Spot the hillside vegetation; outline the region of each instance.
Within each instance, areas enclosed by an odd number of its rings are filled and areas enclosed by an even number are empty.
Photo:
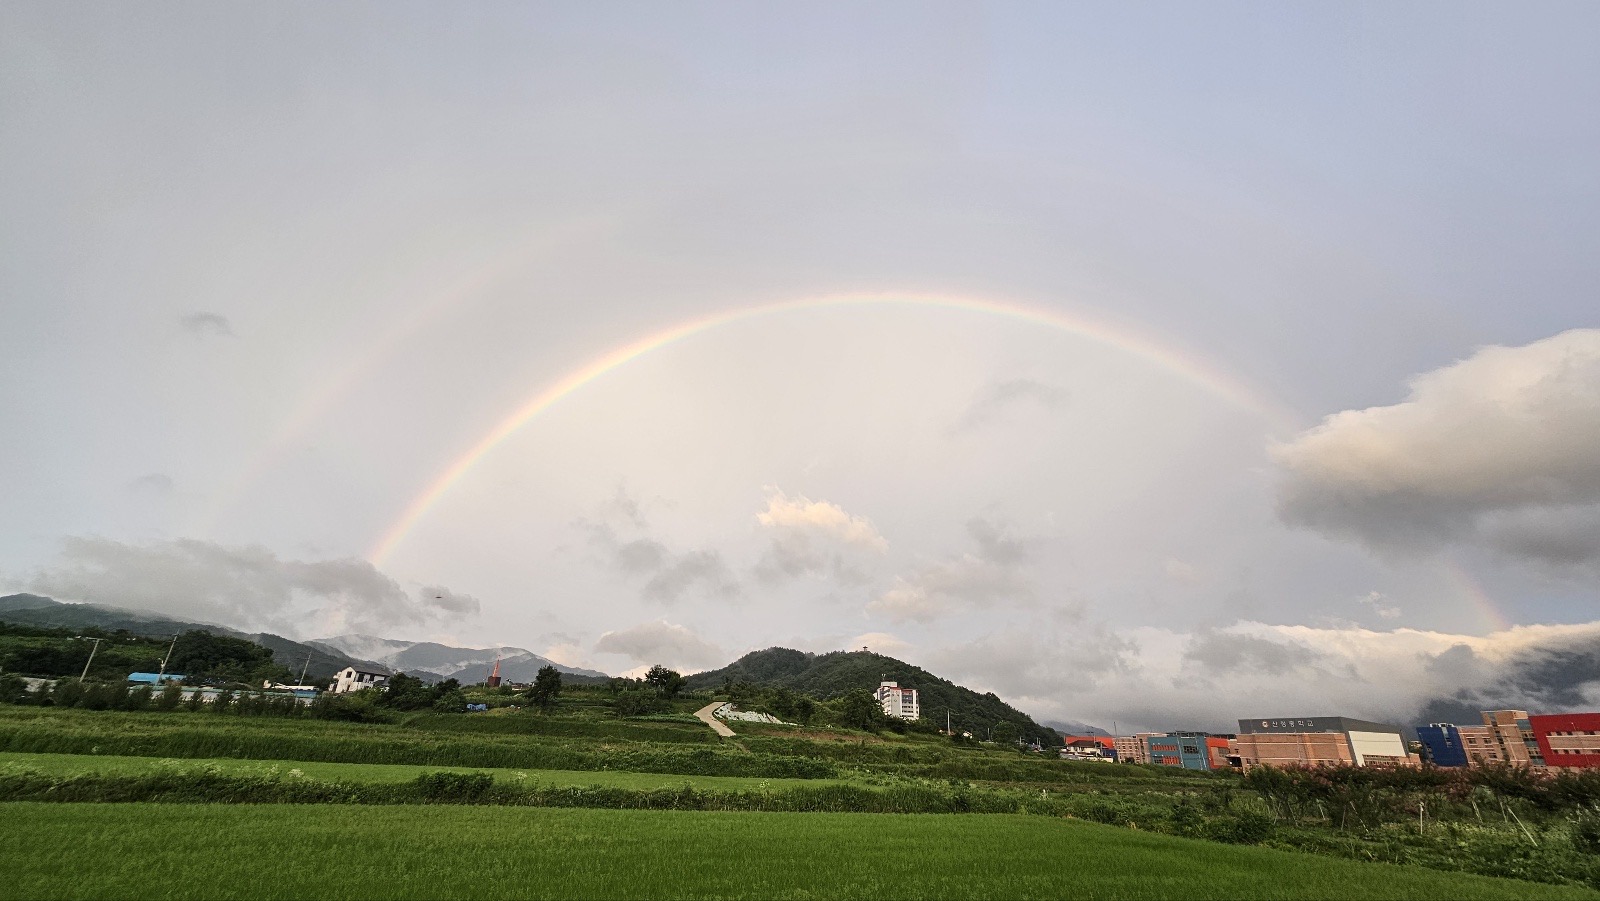
[[[1016,725],[1023,739],[1038,738],[1059,743],[1058,734],[990,693],[978,693],[901,660],[868,651],[834,652],[817,654],[776,647],[747,654],[725,667],[687,677],[688,688],[739,692],[741,682],[756,687],[781,688],[820,699],[832,699],[863,688],[875,688],[882,679],[897,681],[900,685],[918,690],[923,718],[943,729],[948,709],[951,728],[985,738],[992,727],[1005,721]]]

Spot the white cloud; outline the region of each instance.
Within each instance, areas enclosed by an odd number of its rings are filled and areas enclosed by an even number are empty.
[[[1402,611],[1398,606],[1388,603],[1385,595],[1375,590],[1364,596],[1355,599],[1357,603],[1368,607],[1378,616],[1383,619],[1396,619],[1402,615]]]
[[[892,656],[904,653],[913,649],[913,645],[890,633],[882,632],[870,632],[858,635],[850,639],[847,644],[847,648],[853,650],[865,647],[876,653]]]
[[[1286,520],[1331,534],[1353,537],[1376,549],[1424,549],[1451,541],[1482,545],[1516,558],[1569,568],[1600,565],[1600,378],[1600,329],[1573,330],[1521,347],[1485,346],[1469,358],[1412,379],[1408,400],[1396,405],[1341,412],[1272,452],[1284,475],[1279,508]]]
[[[766,508],[755,517],[769,544],[756,567],[757,575],[768,581],[805,576],[831,577],[848,582],[860,582],[863,578],[860,567],[864,561],[888,552],[888,542],[871,522],[864,517],[850,513],[837,504],[825,501],[815,501],[803,496],[790,497],[779,488],[768,487]]]
[[[87,601],[193,619],[241,629],[267,629],[289,635],[322,635],[431,624],[445,617],[478,613],[479,601],[438,586],[426,587],[414,597],[367,561],[353,558],[312,561],[285,560],[262,547],[232,547],[187,538],[148,545],[133,545],[96,537],[65,538],[59,564],[39,570],[31,580],[31,589],[65,600]]]
[[[1600,699],[1600,622],[1572,625],[1520,626],[1483,636],[1411,629],[1375,630],[1354,626],[1320,627],[1240,621],[1225,627],[1188,632],[1148,627],[1122,630],[1060,618],[1000,631],[928,653],[936,672],[976,688],[993,690],[1037,718],[1078,720],[1128,730],[1190,728],[1231,732],[1241,717],[1343,715],[1407,725],[1436,721],[1472,722],[1480,710],[1508,707],[1548,712],[1584,709]]]
[[[967,529],[978,550],[930,562],[909,576],[896,576],[892,585],[867,605],[868,612],[884,615],[895,621],[930,621],[965,610],[991,608],[1030,597],[1031,587],[1022,570],[1029,557],[1027,543],[1013,535],[1006,526],[977,517],[968,523]]]
[[[643,623],[624,630],[607,632],[600,636],[595,645],[595,652],[624,655],[642,666],[660,664],[683,671],[696,671],[716,667],[728,662],[723,650],[684,626],[663,621]]]
[[[589,533],[589,544],[598,554],[603,565],[621,575],[630,578],[645,577],[640,594],[650,600],[673,603],[697,589],[702,596],[714,598],[730,598],[741,594],[741,587],[718,550],[710,549],[692,549],[679,553],[645,533],[646,525],[640,513],[639,504],[619,488],[615,497],[605,505],[604,510],[611,518],[625,520],[624,528],[632,531],[635,537],[623,538],[611,521],[580,520],[575,524]]]

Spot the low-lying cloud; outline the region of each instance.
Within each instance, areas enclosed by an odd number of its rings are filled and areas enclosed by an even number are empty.
[[[850,584],[865,580],[864,564],[888,551],[888,542],[870,521],[829,501],[815,501],[803,496],[790,497],[780,489],[768,488],[766,508],[755,517],[768,544],[755,570],[758,577],[769,582],[805,576],[826,577]]]
[[[1037,718],[1067,719],[1132,730],[1197,729],[1232,732],[1240,718],[1343,715],[1410,726],[1440,721],[1477,722],[1480,710],[1510,708],[1550,713],[1592,709],[1600,702],[1600,622],[1571,625],[1520,626],[1483,636],[1408,629],[1380,630],[1277,625],[1246,621],[1190,633],[1149,627],[1121,630],[1064,618],[991,633],[965,643],[927,652],[936,672],[982,690],[993,690]]]
[[[675,603],[691,592],[712,598],[732,598],[741,594],[741,587],[719,551],[708,549],[674,552],[661,542],[644,535],[624,539],[611,523],[582,520],[577,525],[589,533],[589,545],[597,554],[602,564],[625,578],[644,579],[640,588],[641,596],[652,601]]]
[[[640,624],[624,630],[606,632],[595,642],[595,652],[623,655],[641,666],[660,664],[682,671],[697,671],[718,666],[728,662],[722,649],[698,635],[687,627],[662,620]]]
[[[1478,545],[1523,561],[1600,578],[1600,406],[1600,329],[1571,330],[1522,347],[1486,346],[1464,360],[1412,379],[1408,399],[1396,405],[1341,412],[1272,452],[1283,474],[1278,508],[1286,521],[1359,541],[1378,550],[1426,550],[1449,543]]]
[[[1031,587],[1024,570],[1029,558],[1028,543],[1015,536],[1005,524],[976,517],[967,524],[968,535],[976,546],[976,550],[932,561],[907,576],[896,576],[892,585],[867,605],[868,612],[885,616],[896,621],[932,621],[952,614],[977,609],[987,609],[1028,598],[1031,594]]]
[[[293,636],[307,636],[377,631],[436,624],[444,619],[478,614],[478,600],[435,585],[412,595],[365,560],[353,558],[306,561],[284,559],[260,546],[235,547],[186,538],[141,546],[95,537],[72,537],[64,540],[59,562],[37,572],[30,581],[30,589],[64,600],[86,601],[249,630],[262,629]]]

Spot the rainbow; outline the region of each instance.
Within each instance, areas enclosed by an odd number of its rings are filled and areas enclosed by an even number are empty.
[[[1437,562],[1439,570],[1443,574],[1445,581],[1453,585],[1457,593],[1468,600],[1482,618],[1484,624],[1492,631],[1506,631],[1514,625],[1500,610],[1494,600],[1467,568],[1447,552],[1443,552]]]
[[[432,507],[501,443],[554,404],[611,371],[667,345],[728,324],[781,313],[833,307],[864,306],[902,306],[945,309],[992,315],[1053,328],[1108,345],[1161,367],[1241,409],[1267,417],[1277,431],[1294,432],[1298,417],[1268,396],[1220,368],[1171,343],[1134,331],[1126,326],[1085,314],[1034,308],[1003,301],[922,294],[843,294],[727,310],[674,325],[610,350],[533,394],[461,454],[414,498],[374,544],[367,559],[381,567]]]
[[[391,318],[381,333],[353,343],[360,348],[288,416],[234,478],[213,493],[209,504],[188,524],[187,533],[209,533],[218,517],[228,510],[347,397],[387,360],[397,354],[411,338],[437,323],[446,314],[508,280],[539,257],[556,257],[570,242],[593,236],[606,230],[609,220],[602,216],[586,216],[549,226],[543,224],[525,229],[495,253],[411,307],[402,315]]]

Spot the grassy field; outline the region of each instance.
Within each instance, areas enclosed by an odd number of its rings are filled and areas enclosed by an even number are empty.
[[[439,767],[415,765],[340,763],[279,760],[267,761],[229,758],[183,759],[125,756],[44,754],[0,752],[0,773],[18,769],[58,776],[72,776],[89,773],[137,775],[158,772],[182,772],[205,768],[238,775],[289,775],[293,770],[305,778],[333,782],[364,783],[408,783],[424,772],[478,772],[491,774],[497,782],[513,784],[535,783],[558,786],[597,786],[642,790],[690,785],[697,789],[723,791],[751,791],[831,784],[840,780],[822,780],[658,774],[614,771],[582,771],[499,768]]]
[[[399,764],[422,766],[642,772],[770,778],[834,778],[840,774],[831,762],[801,757],[750,752],[737,747],[706,742],[657,742],[658,723],[605,722],[589,724],[607,734],[593,737],[536,734],[523,731],[482,731],[487,719],[419,717],[414,724],[372,724],[238,716],[205,712],[118,712],[0,705],[0,751],[57,754],[96,754],[197,759],[224,758]],[[457,732],[438,728],[439,720],[463,727]],[[624,740],[615,736],[636,729],[637,737]],[[586,724],[579,720],[563,727],[573,731]]]
[[[583,898],[606,897],[701,898],[1239,898],[1600,898],[1596,892],[1174,838],[1071,821],[1007,816],[970,817],[730,813],[429,807],[0,804],[0,860],[4,860],[3,898]]]

